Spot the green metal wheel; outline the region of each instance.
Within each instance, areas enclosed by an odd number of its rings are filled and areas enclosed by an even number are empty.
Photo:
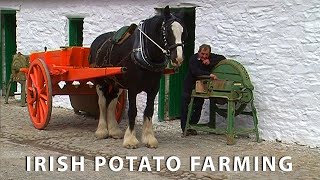
[[[237,83],[241,83],[243,87],[241,91],[239,91],[240,95],[241,98],[236,102],[235,113],[235,117],[243,112],[247,105],[247,104],[253,100],[253,94],[252,92],[254,88],[251,82],[249,75],[243,65],[238,62],[234,60],[228,59],[219,62],[212,71],[212,73],[216,75],[220,80],[224,80],[233,81]],[[227,117],[227,99],[221,98],[215,98],[214,101],[213,105],[215,109],[218,114],[224,117]]]

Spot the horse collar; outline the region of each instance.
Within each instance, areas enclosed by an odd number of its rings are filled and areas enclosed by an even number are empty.
[[[150,71],[159,72],[163,71],[166,67],[169,61],[168,60],[170,55],[167,49],[165,54],[164,52],[165,58],[162,62],[163,63],[156,63],[150,60],[150,58],[148,55],[145,44],[144,38],[148,37],[142,32],[145,32],[146,26],[145,28],[144,21],[139,22],[139,26],[136,30],[136,34],[132,53],[132,58],[136,64],[137,64],[143,68],[148,70]],[[162,29],[164,44],[165,42],[165,48],[167,43],[165,35],[165,27],[163,27],[164,23],[163,22],[161,29]],[[154,41],[151,38],[150,41]]]

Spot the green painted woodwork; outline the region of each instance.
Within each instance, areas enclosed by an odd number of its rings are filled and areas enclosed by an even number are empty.
[[[180,10],[184,10],[184,19],[185,27],[187,28],[188,36],[187,40],[185,41],[184,52],[184,61],[178,72],[174,74],[169,76],[169,93],[167,96],[165,93],[166,85],[165,81],[165,77],[163,76],[160,83],[160,87],[158,101],[158,116],[160,121],[172,119],[180,118],[181,114],[181,98],[183,87],[183,82],[187,72],[188,68],[189,60],[190,56],[194,53],[195,27],[195,8],[193,7],[191,8],[171,8],[171,11],[175,12],[179,12]]]
[[[69,18],[69,46],[83,46],[83,18]]]
[[[10,79],[11,71],[11,67],[13,55],[16,53],[16,12],[13,10],[1,10],[1,34],[0,32],[1,40],[1,55],[0,57],[1,61],[1,88],[3,89],[8,83]],[[16,83],[13,83],[13,85],[10,91],[10,95],[14,95],[12,94],[17,90]],[[4,68],[2,65],[3,65],[3,61],[5,61],[6,66]],[[5,77],[3,76],[3,72],[5,72]]]
[[[3,81],[3,70],[4,72],[3,65],[3,45],[2,47],[3,43],[2,38],[3,32],[2,34],[3,30],[3,18],[2,11],[0,11],[0,89],[2,90],[4,82]]]
[[[164,120],[165,106],[165,97],[164,99],[165,91],[165,79],[163,76],[160,80],[160,86],[158,100],[158,118],[161,122],[162,121]]]
[[[249,75],[244,67],[237,61],[227,59],[218,63],[212,71],[218,78],[218,80],[212,80],[207,76],[201,76],[196,84],[202,85],[201,88],[193,90],[190,103],[188,109],[187,125],[184,134],[186,135],[187,129],[191,129],[220,134],[226,134],[227,138],[227,144],[234,144],[235,142],[234,138],[238,134],[242,134],[255,133],[257,142],[260,141],[259,137],[257,113],[253,103],[253,90],[254,88],[250,80]],[[193,109],[193,101],[195,97],[204,98],[210,98],[210,120],[208,124],[190,125],[189,123]],[[252,116],[254,126],[251,128],[235,128],[234,125],[235,117],[240,114],[248,115]],[[217,113],[227,119],[227,128],[216,128],[215,122]],[[248,103],[251,108],[251,112],[244,112],[244,110]]]

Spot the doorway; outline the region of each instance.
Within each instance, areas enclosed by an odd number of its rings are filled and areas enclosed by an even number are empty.
[[[1,82],[0,87],[1,85],[1,95],[5,95],[6,90],[5,90],[10,78],[11,72],[12,59],[14,54],[15,54],[17,49],[16,40],[16,11],[14,10],[0,10],[0,53],[1,71],[0,76]],[[11,89],[10,94],[11,96],[17,90],[17,86],[15,82]]]
[[[173,8],[169,7],[172,12],[177,12],[184,11],[184,16],[183,20],[188,33],[188,37],[185,43],[184,50],[183,55],[184,53],[184,61],[178,72],[172,75],[167,76],[163,75],[160,81],[160,86],[158,100],[158,117],[159,121],[169,120],[176,119],[180,118],[181,114],[181,98],[183,86],[183,82],[186,74],[188,70],[188,63],[190,56],[192,56],[194,52],[195,43],[195,7],[189,7]],[[160,11],[164,9],[162,9],[155,9]]]

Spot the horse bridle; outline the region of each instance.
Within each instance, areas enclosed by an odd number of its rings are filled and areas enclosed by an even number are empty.
[[[167,32],[168,26],[170,26],[176,19],[172,18],[168,20],[170,21],[162,22],[161,28],[163,41],[165,47],[163,48],[152,39],[144,32],[145,30],[145,26],[144,21],[140,22],[137,28],[138,33],[135,37],[135,39],[131,56],[135,63],[139,65],[141,67],[148,70],[156,72],[160,72],[164,70],[166,67],[169,61],[171,54],[172,49],[173,49],[179,46],[183,46],[183,43],[177,43],[169,46],[168,44],[167,37]],[[163,62],[159,63],[155,63],[151,60],[150,59],[147,52],[145,48],[145,43],[143,39],[143,37],[147,38],[150,41],[160,49],[164,55],[165,58],[164,58]],[[176,63],[177,60],[172,60],[172,63]]]
[[[184,46],[184,42],[183,41],[180,43],[176,43],[169,46],[167,42],[167,38],[166,40],[167,34],[167,30],[170,25],[174,22],[176,21],[177,22],[181,24],[182,25],[180,21],[173,15],[171,15],[171,18],[165,22],[165,20],[162,24],[162,32],[164,44],[169,55],[170,55],[171,50],[177,48],[178,46],[182,46],[182,47]]]
[[[169,20],[165,21],[164,20],[161,27],[163,39],[165,49],[163,48],[153,40],[144,32],[143,31],[141,27],[142,27],[143,21],[141,22],[140,23],[138,28],[141,33],[153,43],[164,53],[167,58],[169,58],[171,53],[171,50],[177,48],[179,46],[184,46],[184,43],[176,43],[169,46],[167,40],[167,30],[170,25],[175,21],[179,22],[181,24],[177,19],[175,16],[171,15],[171,18]]]

